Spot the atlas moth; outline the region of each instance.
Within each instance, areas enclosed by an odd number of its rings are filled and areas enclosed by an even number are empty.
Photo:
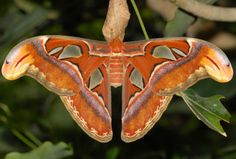
[[[116,87],[122,86],[122,124],[121,137],[123,141],[128,142],[134,141],[144,136],[154,125],[160,118],[166,109],[174,94],[183,91],[200,80],[209,77],[218,82],[229,82],[234,74],[230,62],[224,53],[214,45],[208,42],[202,40],[191,38],[163,38],[141,41],[125,42],[115,39],[109,43],[105,42],[67,36],[45,36],[32,37],[20,43],[12,49],[6,58],[2,67],[2,73],[5,78],[9,80],[14,80],[26,75],[35,79],[50,91],[60,96],[62,101],[72,117],[81,128],[91,137],[100,142],[109,142],[112,138],[111,113],[111,86]]]

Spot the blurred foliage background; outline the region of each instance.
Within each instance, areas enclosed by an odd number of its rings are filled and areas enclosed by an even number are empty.
[[[236,159],[236,110],[235,106],[236,98],[236,78],[234,77],[232,81],[226,84],[221,84],[208,80],[199,81],[193,88],[202,96],[210,96],[216,94],[221,94],[226,97],[222,102],[232,115],[230,124],[222,123],[228,135],[226,138],[211,130],[198,120],[181,99],[176,97],[171,103],[168,109],[164,114],[161,119],[145,137],[135,142],[127,144],[120,140],[121,121],[121,88],[115,89],[112,88],[112,94],[113,124],[114,136],[111,142],[104,144],[98,143],[86,135],[71,118],[58,97],[48,91],[35,81],[27,77],[14,81],[7,81],[0,74],[0,158],[4,158],[6,154],[12,153],[5,158],[11,159],[14,158],[42,158],[57,159],[61,158],[86,159],[117,159],[121,158],[138,159],[211,159]],[[101,30],[106,14],[108,4],[108,0],[69,0],[0,0],[0,64],[2,65],[4,59],[10,49],[20,41],[30,37],[45,34],[53,34],[68,35],[100,40],[104,40]],[[157,38],[167,36],[188,36],[200,38],[211,41],[223,49],[231,61],[235,70],[236,68],[236,23],[213,22],[208,20],[200,19],[175,8],[162,0],[135,0],[143,18],[148,33],[151,38]],[[125,41],[138,40],[143,40],[144,37],[129,0],[131,18],[126,31]],[[208,0],[208,2],[227,7],[236,7],[236,0]],[[13,153],[10,152],[29,152],[25,154]]]

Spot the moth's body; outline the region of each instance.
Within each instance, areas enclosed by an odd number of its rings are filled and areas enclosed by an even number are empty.
[[[219,82],[227,82],[232,78],[233,74],[232,68],[228,59],[222,51],[210,43],[196,39],[186,38],[156,39],[146,41],[130,42],[124,43],[116,39],[108,43],[78,38],[61,36],[40,36],[23,41],[13,49],[6,58],[2,70],[4,77],[11,80],[16,79],[24,75],[33,77],[51,91],[59,95],[68,110],[74,119],[88,135],[101,142],[108,142],[112,138],[111,115],[111,103],[110,86],[118,87],[122,85],[122,131],[121,136],[124,141],[129,142],[139,139],[148,132],[159,119],[167,107],[173,95],[189,87],[201,79],[209,77]]]
[[[104,62],[104,64],[106,64],[107,71],[108,71],[110,84],[112,86],[117,87],[122,85],[124,73],[125,64],[124,60],[125,61],[123,46],[124,45],[122,42],[115,40],[108,44],[106,43],[100,46],[102,48],[98,48],[96,47],[97,50],[94,50],[94,52],[90,52],[91,55],[97,56],[102,58],[106,58],[106,60]],[[104,48],[107,48],[107,50],[104,50]]]
[[[109,43],[101,42],[94,43],[97,45],[92,45],[88,43],[88,47],[89,45],[91,50],[89,54],[95,57],[99,57],[105,59],[103,63],[104,64],[106,65],[107,70],[109,73],[109,77],[110,85],[114,87],[118,87],[122,85],[123,81],[124,74],[128,64],[129,64],[129,58],[133,57],[134,56],[141,56],[145,53],[138,48],[133,49],[132,47],[133,45],[129,43],[124,43],[116,39],[115,39]],[[131,50],[128,49],[131,47]]]
[[[111,86],[117,87],[122,85],[124,74],[124,61],[122,56],[113,56],[115,57],[110,57],[109,60],[109,74],[110,82]]]

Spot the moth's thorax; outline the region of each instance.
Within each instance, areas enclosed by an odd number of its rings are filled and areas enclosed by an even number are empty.
[[[124,43],[118,39],[116,39],[112,40],[109,44],[109,45],[111,52],[113,55],[114,57],[117,53],[118,56],[123,53],[124,47]]]

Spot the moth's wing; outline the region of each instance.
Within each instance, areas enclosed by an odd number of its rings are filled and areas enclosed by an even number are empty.
[[[163,57],[169,60],[158,67],[155,67],[149,80],[149,86],[152,90],[160,95],[171,95],[177,93],[186,89],[194,84],[198,81],[205,78],[209,77],[218,82],[227,82],[231,80],[233,76],[233,70],[230,62],[225,53],[214,45],[208,42],[202,40],[190,38],[183,38],[179,39],[175,39],[155,40],[151,41],[146,47],[146,52],[151,53],[154,58],[159,58],[162,51],[170,55],[175,58]],[[163,51],[163,46],[165,49]]]
[[[67,109],[71,114],[74,119],[88,135],[97,140],[101,142],[106,142],[110,141],[112,137],[111,116],[111,97],[110,88],[109,77],[106,65],[107,58],[103,58],[98,56],[90,55],[94,53],[94,47],[97,46],[96,42],[91,41],[89,42],[84,40],[85,45],[79,45],[73,44],[67,45],[63,53],[56,55],[62,62],[63,60],[72,66],[77,67],[77,71],[80,73],[82,85],[76,88],[79,91],[73,96],[60,96]],[[80,52],[80,58],[76,54],[72,52],[76,50]],[[104,43],[104,49],[107,47]]]
[[[121,137],[123,141],[127,142],[131,142],[136,140],[144,136],[154,125],[160,118],[162,114],[166,109],[172,97],[173,96],[160,96],[155,93],[148,85],[150,76],[152,73],[154,67],[159,65],[166,61],[165,59],[153,58],[151,54],[144,52],[146,46],[148,42],[138,42],[136,43],[126,44],[126,53],[132,55],[132,58],[127,58],[126,61],[125,73],[123,85],[123,91],[122,98],[123,96],[122,105],[122,128]]]
[[[127,142],[130,142],[140,138],[145,135],[160,117],[166,108],[173,95],[178,92],[186,89],[191,86],[199,80],[210,76],[212,78],[220,82],[225,82],[231,80],[233,73],[232,68],[228,59],[223,52],[213,45],[201,40],[180,38],[178,39],[162,39],[152,40],[145,42],[138,42],[135,44],[127,44],[126,51],[132,54],[132,58],[127,58],[127,67],[123,85],[123,99],[122,132],[122,139]]]
[[[89,79],[90,87],[86,85],[80,89],[80,90],[76,95],[72,96],[60,96],[61,99],[73,118],[87,134],[98,141],[103,142],[109,142],[112,138],[111,115],[110,85],[109,84],[107,71],[105,67],[102,65],[96,69]]]
[[[8,65],[2,69],[5,74],[16,73],[15,78],[20,72],[22,77],[24,75],[28,75],[34,78],[51,91],[59,95],[68,110],[74,119],[88,135],[101,142],[108,142],[112,137],[110,102],[110,90],[109,79],[106,67],[106,58],[91,55],[94,51],[94,47],[98,45],[101,48],[106,48],[106,44],[77,38],[61,36],[40,36],[24,41],[11,51],[9,56],[6,59],[5,65]],[[27,60],[29,56],[31,60]],[[14,67],[16,63],[18,66]]]
[[[173,96],[160,96],[153,92],[150,88],[145,85],[147,85],[139,74],[136,68],[129,64],[126,71],[123,86],[123,91],[122,98],[123,96],[122,105],[122,128],[121,137],[123,141],[127,142],[131,142],[136,140],[144,136],[154,125],[160,118],[162,114],[166,109],[172,97]]]

